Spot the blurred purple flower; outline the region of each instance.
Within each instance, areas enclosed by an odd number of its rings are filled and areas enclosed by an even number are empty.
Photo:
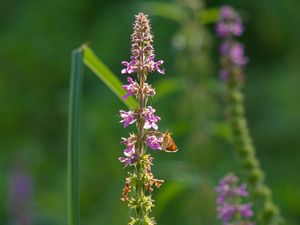
[[[9,180],[10,204],[10,208],[13,224],[24,225],[29,225],[33,224],[33,221],[31,209],[33,189],[33,180],[31,176],[27,173],[21,162],[18,162],[13,168]]]
[[[243,34],[244,30],[241,17],[234,9],[229,6],[225,5],[221,7],[219,20],[216,25],[216,32],[217,36],[221,37],[222,41],[219,48],[219,52],[221,56],[221,61],[223,68],[220,70],[219,75],[220,79],[223,81],[227,80],[230,76],[234,74],[240,78],[242,78],[243,73],[240,72],[236,73],[232,73],[237,69],[241,69],[248,63],[248,59],[244,53],[244,45],[234,40],[234,36],[240,36]]]
[[[224,38],[226,37],[233,36],[240,36],[243,34],[244,30],[243,23],[242,25],[242,20],[238,13],[233,10],[234,9],[229,6],[225,5],[221,7],[220,12],[220,17],[218,22],[216,25],[216,32],[217,36]]]
[[[253,216],[252,205],[253,204],[250,203],[246,204],[241,204],[238,209],[241,215],[245,217],[245,218],[249,218]]]
[[[238,224],[241,222],[246,223],[250,222],[247,219],[253,216],[252,205],[251,203],[241,204],[242,197],[250,195],[246,189],[247,188],[245,184],[238,185],[238,178],[232,174],[229,174],[221,180],[216,188],[217,196],[217,206],[218,218],[222,221],[224,225],[231,224]]]
[[[244,54],[244,45],[240,43],[234,43],[231,47],[229,52],[229,56],[231,60],[232,64],[236,65],[237,66],[242,66],[248,63],[248,59]]]
[[[226,81],[227,80],[229,76],[229,72],[227,70],[223,69],[222,68],[219,72],[219,79],[222,81]]]

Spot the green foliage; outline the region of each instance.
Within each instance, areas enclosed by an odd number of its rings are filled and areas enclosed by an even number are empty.
[[[35,182],[34,196],[31,205],[35,215],[34,224],[41,225],[66,225],[66,220],[66,135],[67,131],[70,51],[86,40],[92,43],[93,49],[97,54],[121,81],[125,82],[125,77],[119,74],[121,61],[129,57],[129,38],[132,15],[141,10],[140,5],[141,1],[95,1],[62,1],[56,0],[34,1],[30,0],[25,2],[11,1],[2,1],[0,9],[0,40],[2,44],[0,56],[0,116],[1,154],[0,161],[0,224],[8,224],[11,219],[8,184],[13,162],[19,156],[23,157]],[[229,1],[233,6],[239,9],[246,20],[246,30],[243,40],[250,62],[247,68],[247,84],[245,88],[246,112],[252,136],[258,150],[257,154],[267,175],[266,181],[272,189],[274,200],[281,208],[287,224],[294,225],[299,224],[300,207],[300,181],[298,177],[300,152],[299,148],[300,106],[296,96],[300,96],[299,55],[300,44],[298,40],[300,35],[299,1],[256,0],[252,1]],[[198,63],[200,73],[190,70],[184,73],[178,70],[178,65],[184,60],[187,69],[194,61],[204,62],[203,58],[189,57],[174,46],[174,34],[182,30],[178,22],[150,15],[153,25],[158,57],[165,59],[165,70],[170,79],[179,81],[179,89],[160,97],[154,104],[163,120],[161,127],[171,126],[175,141],[179,148],[178,154],[161,157],[154,153],[155,160],[154,171],[157,176],[165,179],[166,183],[173,183],[177,174],[187,168],[192,167],[199,174],[205,174],[208,178],[192,191],[186,191],[170,199],[158,222],[162,225],[173,224],[173,225],[216,224],[213,188],[225,171],[234,170],[238,168],[234,163],[231,149],[227,143],[228,133],[226,125],[218,125],[219,121],[224,121],[222,89],[217,80],[217,40],[211,36],[207,38],[213,47],[211,54],[213,61],[213,67],[208,63]],[[122,153],[119,137],[126,135],[116,116],[123,103],[96,76],[90,75],[90,70],[86,70],[83,87],[81,147],[80,158],[81,169],[80,212],[82,224],[120,225],[127,221],[128,213],[125,205],[119,202],[122,178],[126,175],[117,159]],[[197,93],[191,84],[200,84],[199,90],[203,91],[208,87],[214,87],[213,97],[202,94],[197,96],[198,101],[192,101],[190,97],[185,97]],[[199,115],[203,118],[211,118],[201,123],[201,133],[191,128],[200,121],[186,112],[192,109],[199,110]],[[220,7],[221,1],[206,1],[208,9]],[[215,78],[214,82],[205,82],[200,74]],[[153,81],[154,88],[160,88],[160,77]],[[178,1],[160,1],[178,7]],[[181,182],[186,182],[191,177],[182,177]],[[187,87],[183,95],[181,87]],[[168,84],[166,89],[175,88]],[[184,161],[184,166],[176,169]],[[208,73],[201,72],[210,68]],[[212,111],[217,114],[210,117]],[[210,25],[209,33],[213,32]],[[191,76],[196,77],[191,82]]]
[[[118,78],[110,71],[100,59],[96,57],[96,56],[93,52],[87,45],[83,45],[82,47],[83,55],[83,60],[87,67],[95,73],[113,92],[114,94],[128,106],[128,108],[133,109],[137,108],[138,104],[136,100],[131,96],[129,96],[126,100],[122,98],[126,93],[126,92],[122,87],[122,85]]]

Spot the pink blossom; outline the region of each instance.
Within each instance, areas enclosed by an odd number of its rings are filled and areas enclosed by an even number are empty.
[[[144,129],[150,129],[151,127],[156,130],[158,129],[157,123],[161,118],[158,116],[154,115],[154,114],[156,110],[154,109],[150,106],[148,106],[143,113],[143,117],[145,118],[145,122]]]
[[[152,149],[156,149],[161,150],[161,148],[162,138],[158,138],[154,135],[150,135],[152,136],[148,136],[146,139],[146,144]]]
[[[127,112],[123,110],[120,110],[120,115],[122,118],[122,120],[120,122],[124,123],[124,127],[126,127],[131,124],[133,124],[136,120],[135,113],[133,111],[129,111]]]

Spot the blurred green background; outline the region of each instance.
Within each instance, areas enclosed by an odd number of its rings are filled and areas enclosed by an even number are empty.
[[[161,189],[155,192],[156,207],[153,213],[160,225],[172,225],[219,224],[215,217],[215,197],[214,188],[219,178],[231,171],[239,171],[231,145],[224,107],[223,86],[218,80],[217,71],[219,66],[217,52],[218,39],[214,37],[212,19],[204,13],[206,8],[215,8],[225,3],[237,8],[245,20],[246,31],[241,40],[245,43],[250,62],[247,68],[247,83],[245,89],[247,114],[251,131],[257,150],[257,154],[267,175],[267,182],[273,190],[274,200],[279,206],[288,225],[300,224],[300,150],[299,146],[300,122],[300,87],[300,44],[299,40],[300,34],[300,1],[295,0],[211,1],[190,0],[162,1],[159,7],[153,6],[153,1],[123,0],[104,0],[76,1],[66,0],[22,1],[0,1],[0,111],[1,115],[0,130],[0,224],[37,225],[66,225],[66,164],[68,96],[71,50],[88,40],[92,48],[101,59],[125,82],[126,76],[120,76],[121,60],[129,60],[131,27],[136,13],[143,11],[151,15],[157,59],[165,59],[166,75],[151,75],[150,79],[159,94],[151,102],[161,117],[160,128],[170,130],[180,150],[175,154],[153,152],[155,163],[153,168],[157,178],[165,179],[165,183]],[[119,121],[118,110],[126,108],[98,78],[86,68],[83,88],[81,145],[80,156],[81,224],[118,225],[127,224],[129,214],[126,204],[119,200],[126,173],[117,159],[123,152],[119,137],[126,136],[130,129],[123,129]],[[16,184],[26,187],[20,190],[14,190]],[[20,198],[16,198],[15,192],[21,193]]]

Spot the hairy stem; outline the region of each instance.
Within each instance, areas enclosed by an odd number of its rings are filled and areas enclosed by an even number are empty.
[[[247,124],[247,121],[245,116],[244,97],[241,91],[241,77],[234,74],[229,78],[227,85],[228,109],[230,124],[232,129],[233,135],[233,141],[236,151],[237,156],[239,160],[240,165],[244,171],[247,178],[248,182],[253,189],[256,201],[256,206],[259,213],[258,218],[259,224],[270,225],[274,225],[281,224],[280,214],[278,209],[273,202],[270,188],[265,184],[265,176],[264,172],[261,167],[259,161],[256,157],[255,148],[252,141]]]
[[[145,122],[141,115],[141,117],[137,120],[138,146],[137,150],[139,157],[136,167],[137,171],[137,175],[138,180],[136,184],[136,188],[138,205],[137,212],[138,224],[143,225],[145,221],[144,220],[148,215],[147,211],[143,206],[143,199],[145,195],[145,193],[143,181],[145,172],[142,164],[141,161],[146,151],[143,140],[145,131],[144,128],[144,124]],[[140,88],[139,93],[140,91],[139,100],[139,106],[138,110],[140,114],[141,114],[146,106],[145,105],[145,100],[146,100],[142,89],[144,85],[146,73],[142,73],[138,76],[139,78],[140,84]]]

